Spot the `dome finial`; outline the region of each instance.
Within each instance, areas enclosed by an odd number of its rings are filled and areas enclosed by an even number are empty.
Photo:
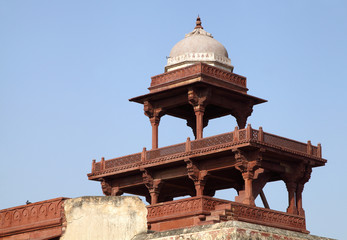
[[[199,15],[198,16],[196,21],[196,25],[194,29],[199,29],[197,28],[203,29],[202,24],[201,26],[201,21]]]

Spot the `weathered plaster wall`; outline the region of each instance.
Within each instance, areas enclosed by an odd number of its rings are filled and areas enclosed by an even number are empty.
[[[83,197],[66,200],[64,203],[64,208],[66,220],[66,223],[63,229],[63,234],[60,240],[128,240],[132,239],[136,235],[147,231],[147,224],[146,220],[147,210],[144,203],[137,197],[124,196],[120,197]]]
[[[191,228],[167,231],[148,234],[139,234],[132,240],[329,240],[329,238],[320,237],[296,232],[254,224],[236,221],[231,221],[209,225],[200,226]]]

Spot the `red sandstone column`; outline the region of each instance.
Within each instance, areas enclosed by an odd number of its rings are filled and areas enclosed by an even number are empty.
[[[203,180],[199,180],[195,182],[196,196],[203,196],[203,193],[205,184]]]
[[[298,214],[302,216],[305,216],[305,212],[302,206],[302,194],[304,186],[304,185],[299,183],[296,190],[296,203]]]
[[[153,117],[151,118],[150,119],[150,120],[152,128],[152,149],[157,149],[158,147],[158,128],[160,120],[160,118],[158,117]]]
[[[151,198],[151,204],[155,204],[158,203],[158,193],[156,191],[152,191],[150,192]]]
[[[203,138],[203,120],[204,110],[205,110],[203,106],[201,105],[197,105],[199,106],[194,107],[194,109],[196,117],[196,139],[200,139]]]
[[[297,214],[297,210],[295,204],[295,196],[296,184],[292,181],[288,182],[286,182],[286,185],[288,193],[288,199],[289,205],[287,209],[287,213],[293,214]]]
[[[255,204],[253,194],[253,185],[252,187],[253,175],[254,175],[253,172],[249,171],[242,173],[243,179],[244,177],[245,185],[245,197],[243,201],[243,203],[251,206],[255,206]]]
[[[146,101],[144,103],[144,111],[145,115],[149,117],[152,128],[152,149],[154,149],[158,148],[158,128],[161,116],[165,115],[164,114],[164,112],[162,108],[155,108],[150,102]]]

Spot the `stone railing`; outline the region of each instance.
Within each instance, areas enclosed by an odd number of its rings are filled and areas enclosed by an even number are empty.
[[[305,220],[305,216],[294,215],[283,212],[273,210],[264,208],[256,207],[234,202],[230,202],[232,214],[233,219],[241,221],[249,222],[259,224],[291,230],[303,232],[307,233]]]
[[[63,213],[62,204],[65,198],[58,198],[44,201],[1,210],[0,213],[0,238],[9,235],[18,234],[28,232],[33,230],[37,231],[41,229],[46,229],[58,226],[61,226],[62,222]]]
[[[154,76],[151,79],[151,87],[180,79],[188,78],[197,75],[202,74],[211,77],[220,79],[238,86],[246,88],[246,78],[242,76],[235,74],[231,72],[202,63],[198,63],[198,64],[175,70]]]
[[[146,159],[153,159],[179,153],[182,153],[186,151],[186,144],[184,143],[180,143],[182,144],[178,144],[165,147],[156,149],[150,151],[146,151]]]
[[[235,220],[248,222],[270,226],[307,233],[305,221],[305,216],[294,215],[269,209],[249,206],[241,203],[237,203],[232,201],[224,200],[206,196],[201,196],[199,197],[194,197],[156,204],[147,206],[148,213],[147,218],[149,224],[162,221],[169,221],[172,219],[183,219],[198,215],[201,221],[200,224],[204,224],[204,219],[203,215],[208,216],[212,214],[213,216],[213,211],[217,210],[221,214],[220,210],[224,209],[230,212],[223,212],[227,215],[221,215],[220,219],[231,220]]]
[[[267,146],[308,156],[315,157],[317,161],[325,162],[325,160],[321,158],[321,145],[315,146],[311,145],[311,142],[303,143],[264,132],[261,127],[257,130],[248,125],[245,129],[236,129],[232,132],[222,134],[197,140],[191,141],[188,137],[187,142],[147,151],[144,147],[143,152],[108,160],[102,158],[100,162],[96,162],[93,159],[92,169],[92,173],[87,176],[95,176],[104,171],[110,172],[142,165],[154,163],[161,159],[173,159],[195,155],[204,152],[213,151],[220,148],[229,148],[234,145],[250,142],[258,143]]]
[[[227,133],[214,136],[210,137],[204,138],[197,140],[191,142],[191,150],[195,150],[208,147],[226,143],[231,142],[233,142],[233,132],[229,132],[231,133]]]
[[[147,206],[148,214],[147,216],[148,222],[156,221],[161,219],[170,220],[170,218],[176,218],[180,216],[189,216],[203,214],[208,214],[218,205],[230,203],[230,201],[219,199],[214,198],[206,196],[201,196],[199,197],[194,197],[172,201],[155,204]]]

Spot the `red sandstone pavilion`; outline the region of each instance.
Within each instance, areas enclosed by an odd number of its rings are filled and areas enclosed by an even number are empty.
[[[147,219],[148,230],[162,231],[216,223],[227,221],[239,221],[257,224],[304,233],[308,233],[305,223],[305,214],[302,204],[302,194],[305,184],[310,178],[312,168],[322,166],[327,162],[322,156],[320,143],[316,147],[309,142],[303,143],[265,132],[262,128],[254,129],[246,122],[253,110],[253,106],[267,101],[250,95],[249,96],[245,77],[235,74],[226,50],[223,45],[213,38],[211,34],[204,30],[198,17],[195,29],[172,48],[164,73],[152,77],[148,94],[132,98],[130,101],[143,104],[145,115],[149,118],[152,129],[152,150],[144,148],[141,152],[108,160],[102,158],[100,162],[93,160],[91,173],[87,174],[90,180],[101,182],[103,193],[108,196],[119,196],[125,193],[144,196],[149,204]],[[60,198],[0,211],[1,221],[0,238],[9,239],[11,235],[25,232],[25,226],[31,226],[31,234],[42,230],[48,240],[60,236],[63,217],[59,209],[64,199]],[[185,142],[165,147],[158,148],[158,129],[161,117],[168,115],[186,120],[187,126],[191,127],[195,137],[194,141],[188,138]],[[270,209],[263,191],[265,184],[275,181],[284,181],[288,192],[288,208],[283,212]],[[233,131],[210,137],[203,137],[203,130],[210,120],[229,115],[235,117],[238,125]],[[233,201],[214,198],[216,190],[235,188],[238,194]],[[259,196],[263,203],[263,207],[255,206],[255,199]],[[16,218],[25,218],[23,214],[27,214],[26,222],[16,222]],[[34,208],[37,212],[34,218],[29,219]],[[191,196],[178,200],[172,199],[186,195]],[[40,216],[40,211],[46,214]]]
[[[93,161],[91,174],[87,174],[90,180],[100,181],[105,195],[117,196],[127,193],[144,196],[149,203],[148,210],[148,229],[159,231],[231,220],[238,220],[307,233],[305,225],[305,214],[302,204],[302,194],[305,184],[310,178],[312,168],[325,165],[326,161],[322,157],[320,144],[313,146],[310,141],[303,143],[264,132],[262,128],[253,129],[249,123],[246,127],[247,118],[251,115],[254,105],[267,101],[247,94],[246,78],[234,73],[226,49],[207,32],[203,28],[198,17],[195,29],[172,48],[164,74],[153,76],[148,94],[136,97],[129,100],[144,105],[144,114],[149,117],[152,128],[152,149],[126,156],[97,162]],[[194,132],[195,140],[189,139],[185,142],[170,146],[158,148],[158,128],[161,117],[166,114],[186,120],[188,125]],[[289,203],[286,212],[275,211],[270,209],[262,190],[267,182],[284,181],[287,187]],[[238,124],[234,131],[206,138],[203,137],[203,130],[210,120],[229,115],[235,116]],[[239,193],[234,202],[214,198],[216,190],[233,188]],[[265,207],[255,207],[255,199],[259,194]],[[192,197],[177,200],[173,198],[187,195]]]

